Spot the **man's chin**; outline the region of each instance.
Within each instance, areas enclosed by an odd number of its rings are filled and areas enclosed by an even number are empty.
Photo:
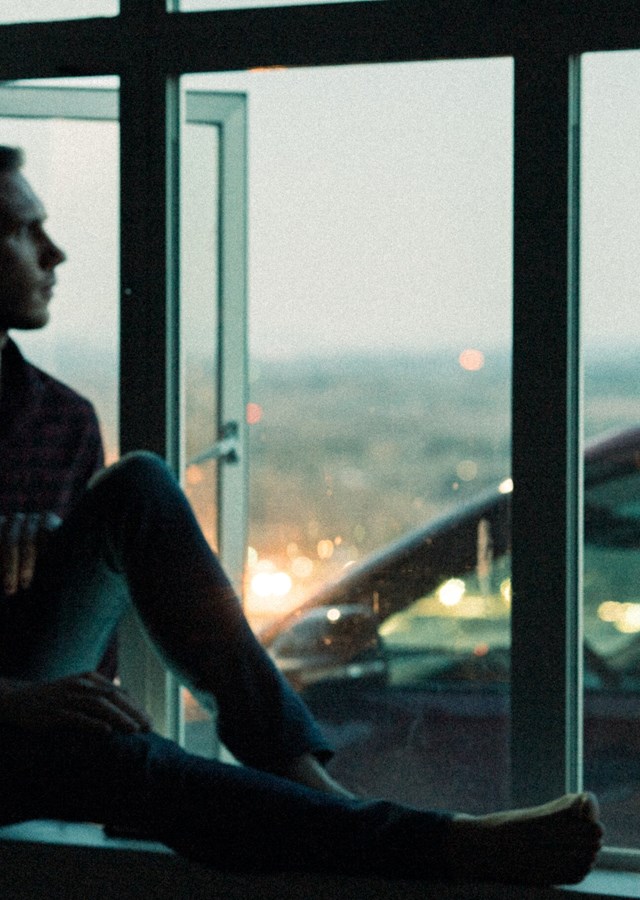
[[[12,329],[24,331],[38,330],[44,327],[48,324],[50,317],[48,311],[45,314],[22,319],[10,325],[8,329]]]

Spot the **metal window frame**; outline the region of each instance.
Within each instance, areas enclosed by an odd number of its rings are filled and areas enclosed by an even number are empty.
[[[184,97],[178,76],[144,70],[121,79],[120,100],[121,153],[121,218],[120,436],[122,453],[145,447],[164,457],[178,478],[184,469],[180,342],[180,225],[179,221],[180,143]],[[217,96],[208,92],[188,98],[189,121],[217,125],[221,132],[219,169],[218,316],[217,354],[219,379],[217,409],[219,438],[223,438],[228,422],[236,423],[236,463],[218,465],[218,548],[225,567],[240,589],[246,540],[248,461],[245,413],[248,375],[246,306],[247,300],[246,249],[246,128],[244,99],[237,95]],[[173,674],[166,672],[143,640],[134,617],[128,617],[122,630],[123,677],[133,695],[142,699],[158,730],[181,742],[185,737],[179,686]]]
[[[577,278],[577,120],[580,54],[640,48],[640,25],[635,0],[536,3],[520,0],[505,4],[474,0],[396,0],[268,9],[188,13],[168,12],[164,0],[121,0],[121,14],[114,18],[0,27],[0,78],[13,79],[116,73],[121,79],[123,261],[123,289],[133,288],[135,300],[123,298],[122,388],[122,446],[148,446],[173,458],[177,452],[170,411],[175,408],[172,344],[174,275],[169,264],[174,223],[169,201],[175,176],[177,77],[183,73],[271,66],[314,66],[500,56],[515,58],[513,471],[513,556],[514,574],[512,688],[513,786],[516,801],[536,801],[580,783],[580,483],[581,408]],[[135,340],[144,308],[153,328],[144,349]],[[143,422],[136,414],[135,391],[151,399]]]
[[[246,97],[240,93],[186,92],[180,99],[187,123],[216,127],[220,134],[218,172],[219,233],[218,244],[218,282],[211,289],[218,302],[218,333],[211,336],[218,362],[218,432],[224,434],[226,422],[234,421],[234,463],[217,467],[218,495],[218,546],[225,565],[240,588],[246,539],[248,454],[246,448],[247,428],[244,419],[248,374],[246,304]],[[144,446],[163,455],[178,478],[184,470],[184,453],[179,321],[179,221],[175,214],[167,221],[171,228],[168,238],[167,318],[151,334],[166,333],[166,396],[155,397],[157,406],[165,409],[166,433],[155,437],[150,431],[133,437],[127,421],[141,422],[140,409],[150,406],[147,396],[143,401],[137,391],[127,392],[128,404],[121,404],[120,433],[127,435],[128,445],[123,450]],[[178,740],[184,738],[179,689],[176,679],[163,668],[142,635],[135,616],[131,615],[122,623],[120,636],[121,678],[128,689],[150,712],[159,731]],[[17,118],[40,119],[52,118],[118,121],[120,96],[117,88],[0,85],[0,115]],[[133,348],[126,358],[138,360],[141,334],[147,336],[150,323],[140,305],[134,280],[126,279],[122,290],[123,308],[141,314],[142,322],[121,324],[121,346],[127,339]],[[169,205],[174,211],[179,207],[178,140],[172,139],[174,160]],[[144,238],[137,224],[132,222],[121,244]],[[178,103],[171,105],[177,130],[182,126]],[[139,276],[140,283],[149,279],[148,270]],[[130,377],[122,370],[121,385]],[[156,429],[161,418],[158,408],[155,419]]]

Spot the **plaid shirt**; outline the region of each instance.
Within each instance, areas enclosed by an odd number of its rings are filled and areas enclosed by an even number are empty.
[[[13,341],[9,340],[2,353],[0,408],[0,514],[50,511],[63,518],[81,494],[91,476],[103,466],[103,451],[98,422],[92,405],[72,390],[26,361]]]

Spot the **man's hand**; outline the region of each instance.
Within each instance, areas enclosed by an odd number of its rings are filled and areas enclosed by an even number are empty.
[[[7,516],[0,516],[0,590],[6,596],[13,596],[19,589],[24,590],[30,587],[34,575],[38,551],[46,536],[61,524],[61,520],[51,512],[43,513],[17,513]]]
[[[107,734],[115,731],[125,733],[149,732],[153,726],[147,715],[135,705],[125,692],[100,674],[93,672],[88,672],[80,675],[67,677],[49,682],[28,682],[9,679],[0,679],[0,722],[11,724],[40,732],[59,727],[75,727]]]

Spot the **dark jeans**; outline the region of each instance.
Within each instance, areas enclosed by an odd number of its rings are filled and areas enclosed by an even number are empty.
[[[43,681],[96,668],[120,616],[132,602],[155,646],[179,678],[196,692],[216,698],[220,739],[245,766],[231,766],[193,756],[156,735],[112,735],[107,737],[67,730],[34,735],[6,725],[0,731],[0,819],[7,821],[44,817],[111,822],[141,827],[184,854],[221,867],[266,870],[287,868],[428,877],[443,875],[442,841],[449,816],[418,812],[389,803],[340,800],[302,787],[267,772],[308,751],[324,759],[331,754],[312,716],[273,665],[248,626],[230,583],[200,532],[187,501],[164,464],[151,454],[132,454],[94,480],[81,501],[43,551],[32,588],[0,603],[0,675]]]

